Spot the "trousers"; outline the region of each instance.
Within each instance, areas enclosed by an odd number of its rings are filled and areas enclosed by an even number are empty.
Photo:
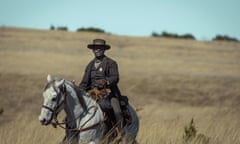
[[[117,126],[119,129],[120,131],[123,126],[123,118],[121,110],[119,101],[116,97],[112,97],[111,100],[111,105],[112,105],[116,120]]]

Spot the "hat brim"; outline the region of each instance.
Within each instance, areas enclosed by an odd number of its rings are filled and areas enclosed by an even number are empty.
[[[111,48],[109,45],[100,45],[90,44],[86,46],[90,49],[97,48],[95,47],[100,48],[105,48],[103,49],[107,50]]]

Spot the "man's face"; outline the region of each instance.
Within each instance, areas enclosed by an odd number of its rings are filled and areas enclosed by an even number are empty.
[[[105,49],[100,47],[96,47],[92,49],[95,56],[96,57],[100,57],[104,55]]]

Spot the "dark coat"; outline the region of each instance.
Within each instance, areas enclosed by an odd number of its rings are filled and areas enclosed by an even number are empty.
[[[103,74],[104,78],[107,82],[107,88],[110,88],[112,92],[112,94],[110,95],[114,96],[119,97],[121,94],[119,89],[117,85],[119,81],[119,75],[117,62],[106,56],[105,56],[102,61],[97,70]],[[90,61],[85,70],[85,72],[83,76],[82,80],[79,85],[80,88],[86,91],[90,90],[93,87],[91,87],[94,82],[92,80],[91,76],[91,72],[94,66],[95,59],[94,59]]]

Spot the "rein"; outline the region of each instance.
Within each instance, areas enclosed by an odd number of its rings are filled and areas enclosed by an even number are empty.
[[[59,123],[59,122],[56,115],[55,114],[55,118],[54,116],[55,123],[52,123],[55,128],[57,125],[62,128],[67,130],[74,131],[82,132],[85,131],[92,129],[100,125],[102,123],[100,122],[99,122],[88,127],[84,128],[83,128],[95,115],[97,111],[98,107],[97,106],[93,106],[89,108],[88,111],[92,108],[96,108],[94,110],[94,112],[89,119],[80,126],[80,128],[68,128],[63,126],[63,125],[71,122],[74,121],[84,115],[83,113],[79,115],[79,116],[75,118],[70,121]]]
[[[51,111],[53,114],[53,118],[55,122],[51,122],[51,123],[55,129],[58,126],[66,130],[75,131],[79,132],[78,133],[92,129],[97,127],[103,123],[101,121],[97,123],[92,125],[85,128],[83,128],[95,115],[98,109],[98,107],[96,106],[91,106],[91,107],[87,109],[88,110],[84,112],[80,114],[80,115],[69,121],[61,122],[58,121],[57,116],[58,116],[56,112],[58,108],[60,108],[62,104],[65,104],[66,102],[65,100],[67,96],[66,86],[64,84],[63,87],[61,89],[60,94],[61,92],[64,96],[64,101],[57,106],[57,107],[53,109],[47,106],[43,105],[42,106],[42,107],[47,109]],[[94,108],[94,111],[90,118],[81,125],[80,128],[68,128],[63,126],[65,123],[65,125],[69,123],[74,121],[83,116],[91,109]]]

